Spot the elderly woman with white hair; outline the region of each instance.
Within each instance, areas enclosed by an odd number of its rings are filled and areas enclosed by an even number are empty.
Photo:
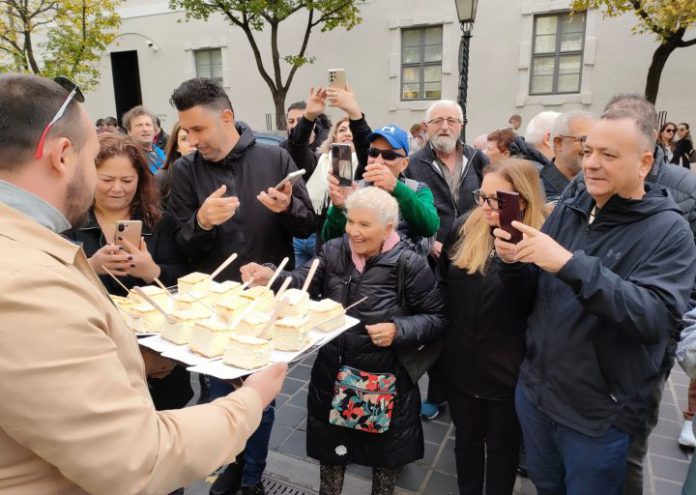
[[[375,187],[367,187],[351,194],[346,202],[347,217],[346,236],[328,241],[321,249],[319,266],[309,288],[311,297],[328,297],[347,306],[364,298],[364,302],[349,310],[349,314],[361,320],[361,324],[350,329],[320,349],[312,370],[308,396],[307,451],[309,456],[320,461],[321,495],[341,494],[345,468],[350,462],[373,467],[372,495],[392,494],[399,468],[423,456],[424,446],[420,417],[420,394],[408,363],[404,359],[404,352],[413,351],[436,340],[444,326],[442,298],[425,258],[410,251],[394,230],[398,222],[398,204],[390,194]],[[265,283],[273,273],[271,268],[253,263],[242,267],[242,279],[247,280],[253,276],[256,283]],[[309,270],[306,265],[290,273],[293,286],[302,286]]]

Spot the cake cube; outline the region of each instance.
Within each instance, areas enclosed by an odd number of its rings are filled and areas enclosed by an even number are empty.
[[[245,316],[232,330],[233,334],[240,335],[244,335],[257,337],[268,323],[270,321],[270,317],[268,314],[253,310]]]
[[[222,356],[229,339],[230,331],[228,325],[217,320],[210,319],[196,322],[193,327],[189,344],[189,348],[194,352],[210,358]]]
[[[274,303],[274,292],[265,286],[255,286],[239,293],[240,297],[253,301],[258,301],[256,309],[260,311],[270,309]]]
[[[209,291],[209,300],[214,304],[224,301],[238,292],[240,292],[241,284],[238,282],[228,280],[220,283],[213,281],[210,282]]]
[[[176,344],[181,345],[189,343],[191,339],[192,330],[195,323],[204,319],[208,318],[208,315],[201,315],[200,313],[185,311],[174,311],[171,315],[175,320],[172,324],[164,320],[162,325],[161,336],[165,339]]]
[[[271,344],[267,340],[249,336],[232,334],[224,351],[223,358],[224,363],[243,369],[255,369],[263,367],[271,363]]]
[[[206,293],[208,291],[209,283],[209,275],[199,272],[193,272],[185,276],[178,278],[177,285],[179,293],[185,293],[195,291]]]
[[[305,316],[308,310],[309,296],[307,292],[299,289],[287,289],[281,296],[288,299],[288,304],[283,309],[280,314],[280,318],[291,317],[298,317]]]
[[[215,307],[219,314],[229,324],[236,320],[247,307],[252,303],[249,299],[238,297],[227,297],[222,301],[218,302]]]
[[[308,305],[308,313],[311,323],[311,327],[326,332],[330,332],[340,327],[345,324],[345,312],[341,304],[330,299],[324,299],[320,301],[310,301]]]
[[[291,317],[280,319],[273,324],[272,333],[273,349],[287,351],[298,351],[304,348],[309,342],[309,332],[311,328],[310,319],[306,316],[301,318]]]

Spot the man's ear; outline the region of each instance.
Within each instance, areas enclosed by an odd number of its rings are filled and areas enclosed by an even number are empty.
[[[69,169],[74,161],[74,156],[76,152],[75,148],[72,143],[68,138],[62,137],[53,141],[52,145],[48,147],[46,156],[48,164],[53,174],[63,177],[68,174]]]
[[[402,161],[400,171],[401,172],[403,172],[408,166],[409,161],[409,157],[406,157],[402,159]]]
[[[553,149],[553,144],[550,140],[550,131],[546,133],[545,132],[543,141],[545,145],[551,149]]]
[[[648,175],[652,167],[654,160],[653,152],[647,151],[641,155],[640,160],[639,176],[643,179]]]
[[[222,120],[226,123],[233,123],[234,121],[234,113],[232,110],[228,109],[224,109],[221,113]]]

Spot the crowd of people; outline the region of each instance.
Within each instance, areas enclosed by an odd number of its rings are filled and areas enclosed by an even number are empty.
[[[424,457],[423,421],[434,419],[448,406],[454,426],[457,479],[460,494],[512,494],[517,474],[523,471],[541,494],[641,494],[648,435],[656,425],[662,392],[676,358],[696,379],[696,175],[689,170],[696,158],[687,123],[659,125],[655,107],[638,94],[614,96],[600,116],[583,110],[541,113],[530,119],[522,136],[520,115],[468,145],[460,139],[465,122],[461,107],[452,100],[436,100],[408,131],[388,122],[373,127],[351,88],[311,88],[306,100],[289,105],[287,139],[279,146],[263,145],[237,116],[225,90],[214,80],[196,78],[181,83],[170,97],[179,118],[167,136],[156,116],[140,105],[122,115],[123,130],[112,116],[93,123],[80,103],[85,99],[75,84],[28,75],[0,75],[0,275],[6,287],[0,297],[0,395],[0,492],[73,494],[182,493],[184,486],[224,466],[209,491],[213,495],[265,493],[262,481],[275,417],[275,402],[288,367],[278,363],[234,383],[203,376],[201,401],[192,406],[191,376],[183,365],[140,347],[108,297],[157,281],[169,286],[189,271],[210,273],[234,252],[238,256],[217,278],[264,286],[285,257],[290,260],[273,287],[289,277],[291,287],[302,287],[316,258],[319,262],[307,289],[311,297],[338,300],[360,323],[319,349],[311,374],[307,402],[307,456],[317,460],[321,495],[341,494],[346,467],[353,462],[373,469],[372,495],[390,495],[402,467]],[[696,448],[691,421],[696,410],[696,380],[692,381],[680,444]],[[349,146],[350,177],[337,177],[332,166],[332,145]],[[118,221],[141,220],[142,239],[131,243],[116,227]],[[368,386],[380,398],[364,408],[354,407],[354,389]],[[508,226],[502,215],[511,200],[520,217]],[[696,488],[696,462],[684,483],[684,494]],[[300,167],[306,172],[296,183],[282,180]],[[420,396],[418,381],[428,373],[427,396]],[[332,124],[325,114],[329,105],[342,113]]]

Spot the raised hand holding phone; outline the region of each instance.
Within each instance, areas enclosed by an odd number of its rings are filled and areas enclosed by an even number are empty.
[[[520,196],[518,192],[500,191],[496,192],[497,197],[500,228],[510,234],[509,243],[516,244],[522,240],[522,233],[511,225],[513,221],[522,221],[522,214],[520,206]]]

